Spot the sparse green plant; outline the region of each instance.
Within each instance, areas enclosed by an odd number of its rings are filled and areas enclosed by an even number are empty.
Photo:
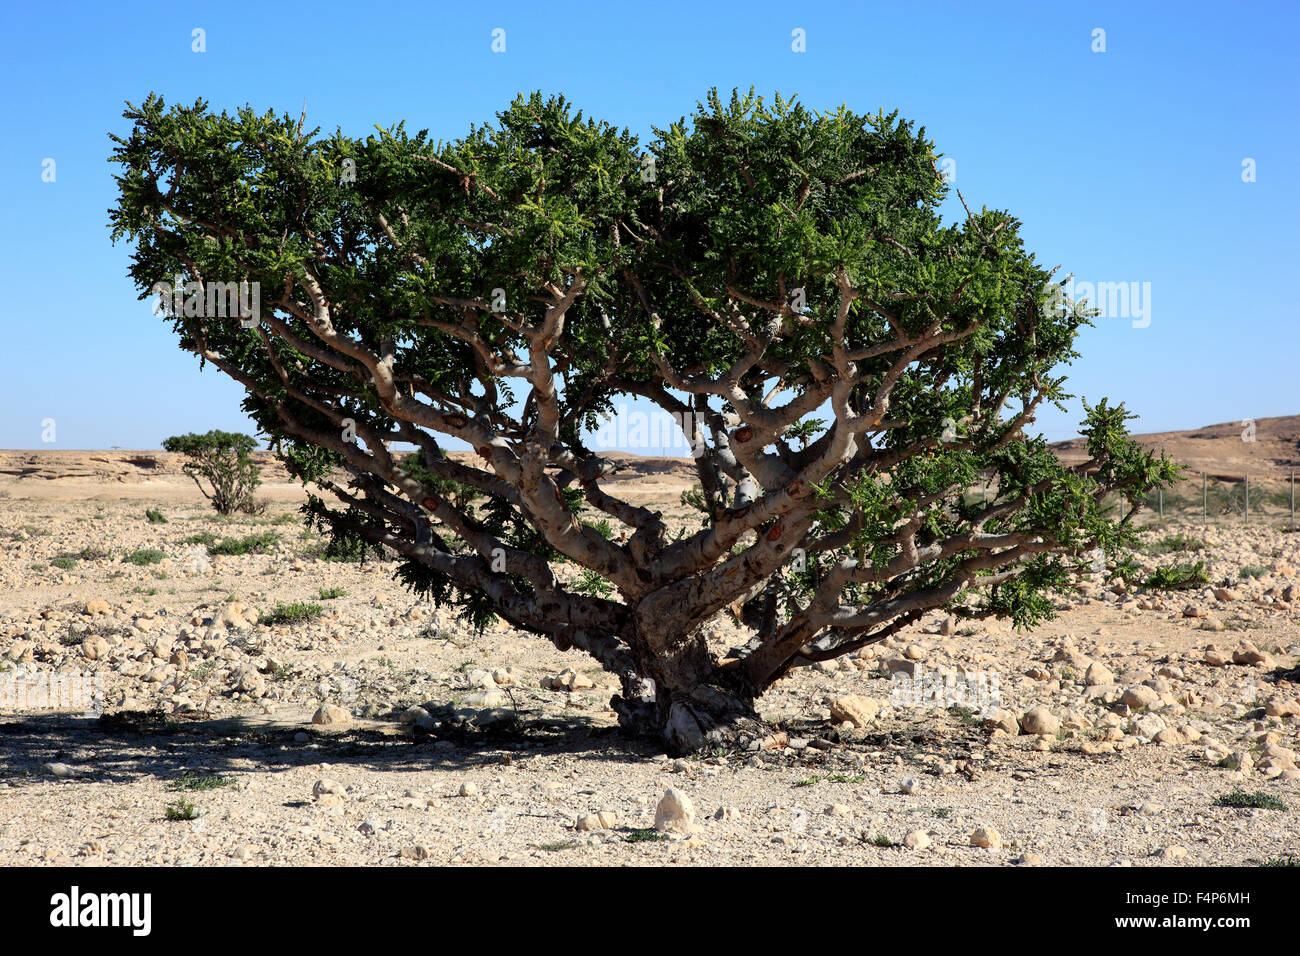
[[[534,848],[546,852],[557,852],[573,848],[579,845],[577,841],[571,840],[559,841],[536,844],[529,844]]]
[[[319,600],[329,600],[341,598],[347,595],[346,589],[339,587],[332,587],[328,588],[321,588],[318,593]]]
[[[124,556],[122,561],[138,566],[145,566],[153,564],[158,564],[166,558],[166,553],[158,549],[141,549]]]
[[[1193,564],[1185,563],[1178,563],[1155,569],[1142,583],[1143,587],[1155,590],[1183,590],[1209,583],[1209,576],[1203,561],[1198,561]]]
[[[629,843],[648,842],[665,841],[669,839],[667,834],[658,832],[652,828],[641,828],[633,831],[624,837],[624,841]]]
[[[891,848],[899,845],[883,834],[874,836],[868,841],[873,845],[882,848]]]
[[[167,789],[171,791],[207,791],[230,786],[235,783],[235,777],[212,774],[198,774],[191,771],[186,771],[177,779],[168,784]]]
[[[273,626],[298,623],[315,618],[323,612],[323,607],[319,604],[312,602],[279,603],[261,619],[261,623]]]
[[[155,524],[168,523],[168,519],[161,510],[154,508],[148,508],[145,513],[148,521]]]
[[[195,803],[182,798],[168,805],[165,810],[166,819],[170,821],[189,821],[197,819],[201,815],[201,811]]]
[[[1285,811],[1289,808],[1283,801],[1263,791],[1252,793],[1238,787],[1228,793],[1221,796],[1214,801],[1215,806],[1238,808],[1264,809]]]
[[[1240,568],[1239,577],[1244,578],[1248,577],[1257,579],[1269,573],[1269,568],[1261,565],[1251,565]]]
[[[266,552],[280,540],[278,534],[272,531],[255,532],[242,537],[229,537],[208,544],[208,553],[213,556],[235,556]]]
[[[1168,535],[1154,542],[1145,549],[1152,554],[1162,554],[1172,552],[1185,552],[1189,551],[1198,552],[1204,550],[1207,546],[1205,541],[1182,532],[1178,532],[1172,535]]]
[[[61,555],[51,560],[50,564],[55,567],[64,570],[71,570],[76,566],[77,562],[75,558],[67,555]]]

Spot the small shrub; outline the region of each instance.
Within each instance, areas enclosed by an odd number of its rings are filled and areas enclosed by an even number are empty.
[[[1262,791],[1250,793],[1239,787],[1213,801],[1215,806],[1238,808],[1263,809],[1278,810],[1284,811],[1288,809],[1287,805],[1277,798]]]
[[[1251,565],[1242,568],[1239,573],[1239,577],[1244,578],[1248,577],[1257,579],[1263,576],[1270,571],[1267,567],[1260,565]]]
[[[1210,578],[1203,562],[1198,561],[1193,564],[1179,563],[1157,569],[1142,582],[1143,586],[1150,589],[1169,590],[1181,590],[1207,584]]]
[[[669,839],[668,834],[661,833],[651,828],[635,829],[624,838],[625,842],[631,843],[644,842],[665,841]]]
[[[295,602],[288,604],[279,604],[274,608],[262,619],[262,623],[273,625],[290,624],[312,619],[320,615],[323,611],[323,607],[319,604],[312,602]]]
[[[234,777],[218,775],[201,775],[187,770],[177,779],[168,784],[167,789],[171,791],[203,791],[212,790],[233,785],[235,781]]]
[[[141,549],[127,555],[123,558],[124,562],[130,563],[137,566],[145,566],[159,563],[166,557],[165,552],[158,549]]]
[[[165,810],[166,819],[170,821],[189,821],[197,819],[202,813],[195,803],[182,798],[167,806]]]
[[[155,524],[168,523],[168,520],[161,510],[154,508],[146,509],[146,517],[149,522]]]
[[[319,600],[330,600],[345,597],[347,593],[346,589],[339,587],[333,587],[329,588],[321,588],[318,593]]]
[[[264,553],[280,540],[278,534],[270,531],[254,533],[240,538],[227,538],[208,545],[208,554],[215,556],[219,555],[232,556],[244,555],[256,553]]]
[[[1160,554],[1172,552],[1203,551],[1207,546],[1206,542],[1185,533],[1180,532],[1173,535],[1169,535],[1152,544],[1147,550],[1154,554]]]
[[[167,438],[162,445],[166,451],[183,453],[188,459],[182,470],[192,479],[220,515],[228,515],[238,511],[257,513],[265,508],[265,502],[253,502],[253,491],[260,482],[257,466],[250,455],[257,445],[256,440],[248,435],[214,430],[203,434],[193,433]],[[204,486],[205,480],[211,488],[211,494]]]
[[[75,558],[66,555],[62,555],[51,560],[50,564],[55,567],[64,570],[71,570],[76,566],[77,562]]]

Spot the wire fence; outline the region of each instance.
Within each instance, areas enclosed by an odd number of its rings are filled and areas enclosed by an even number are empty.
[[[1150,495],[1143,503],[1148,516],[1159,519],[1174,518],[1211,520],[1236,519],[1245,524],[1256,522],[1273,524],[1280,521],[1294,526],[1296,521],[1297,493],[1295,471],[1284,478],[1195,474],[1171,488],[1158,490]]]

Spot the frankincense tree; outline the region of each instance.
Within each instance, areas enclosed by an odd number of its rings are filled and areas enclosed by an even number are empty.
[[[308,508],[341,550],[387,549],[401,557],[400,579],[434,599],[589,653],[622,682],[614,704],[624,725],[684,752],[754,731],[756,698],[793,668],[876,643],[939,608],[966,619],[995,615],[1028,627],[1047,618],[1081,573],[1132,541],[1132,507],[1177,470],[1128,439],[1124,405],[1087,405],[1088,464],[1066,468],[1028,427],[1041,403],[1067,399],[1059,373],[1090,314],[1026,251],[1011,214],[985,209],[946,225],[937,209],[948,190],[925,132],[891,114],[815,113],[793,101],[711,93],[692,116],[666,127],[643,149],[629,132],[575,114],[563,98],[519,97],[493,122],[445,144],[395,126],[363,139],[308,130],[290,115],[167,106],[156,96],[125,112],[133,128],[116,142],[120,195],[110,225],[135,246],[131,275],[143,295],[160,294],[182,345],[246,387],[244,406],[294,473],[317,489]],[[671,529],[662,512],[621,498],[608,480],[616,465],[588,447],[602,416],[632,396],[675,415],[693,448],[701,526]],[[734,610],[748,626],[745,643],[726,649],[709,646],[709,622]],[[448,439],[464,441],[477,456],[447,455]]]

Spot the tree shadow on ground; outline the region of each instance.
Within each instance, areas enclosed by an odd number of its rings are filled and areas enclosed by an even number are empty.
[[[539,756],[567,756],[583,761],[635,762],[652,759],[664,751],[650,742],[625,737],[617,728],[597,725],[590,719],[575,715],[563,720],[523,718],[504,726],[480,730],[452,728],[434,735],[414,735],[396,722],[369,721],[367,726],[339,731],[304,730],[301,725],[272,723],[254,718],[180,719],[155,713],[128,712],[87,719],[58,715],[25,716],[0,724],[0,781],[15,788],[53,778],[44,765],[65,762],[74,772],[68,781],[126,783],[148,776],[166,780],[184,775],[281,770],[327,762],[378,771],[454,770],[508,764]],[[308,742],[295,742],[295,735],[307,732]]]

